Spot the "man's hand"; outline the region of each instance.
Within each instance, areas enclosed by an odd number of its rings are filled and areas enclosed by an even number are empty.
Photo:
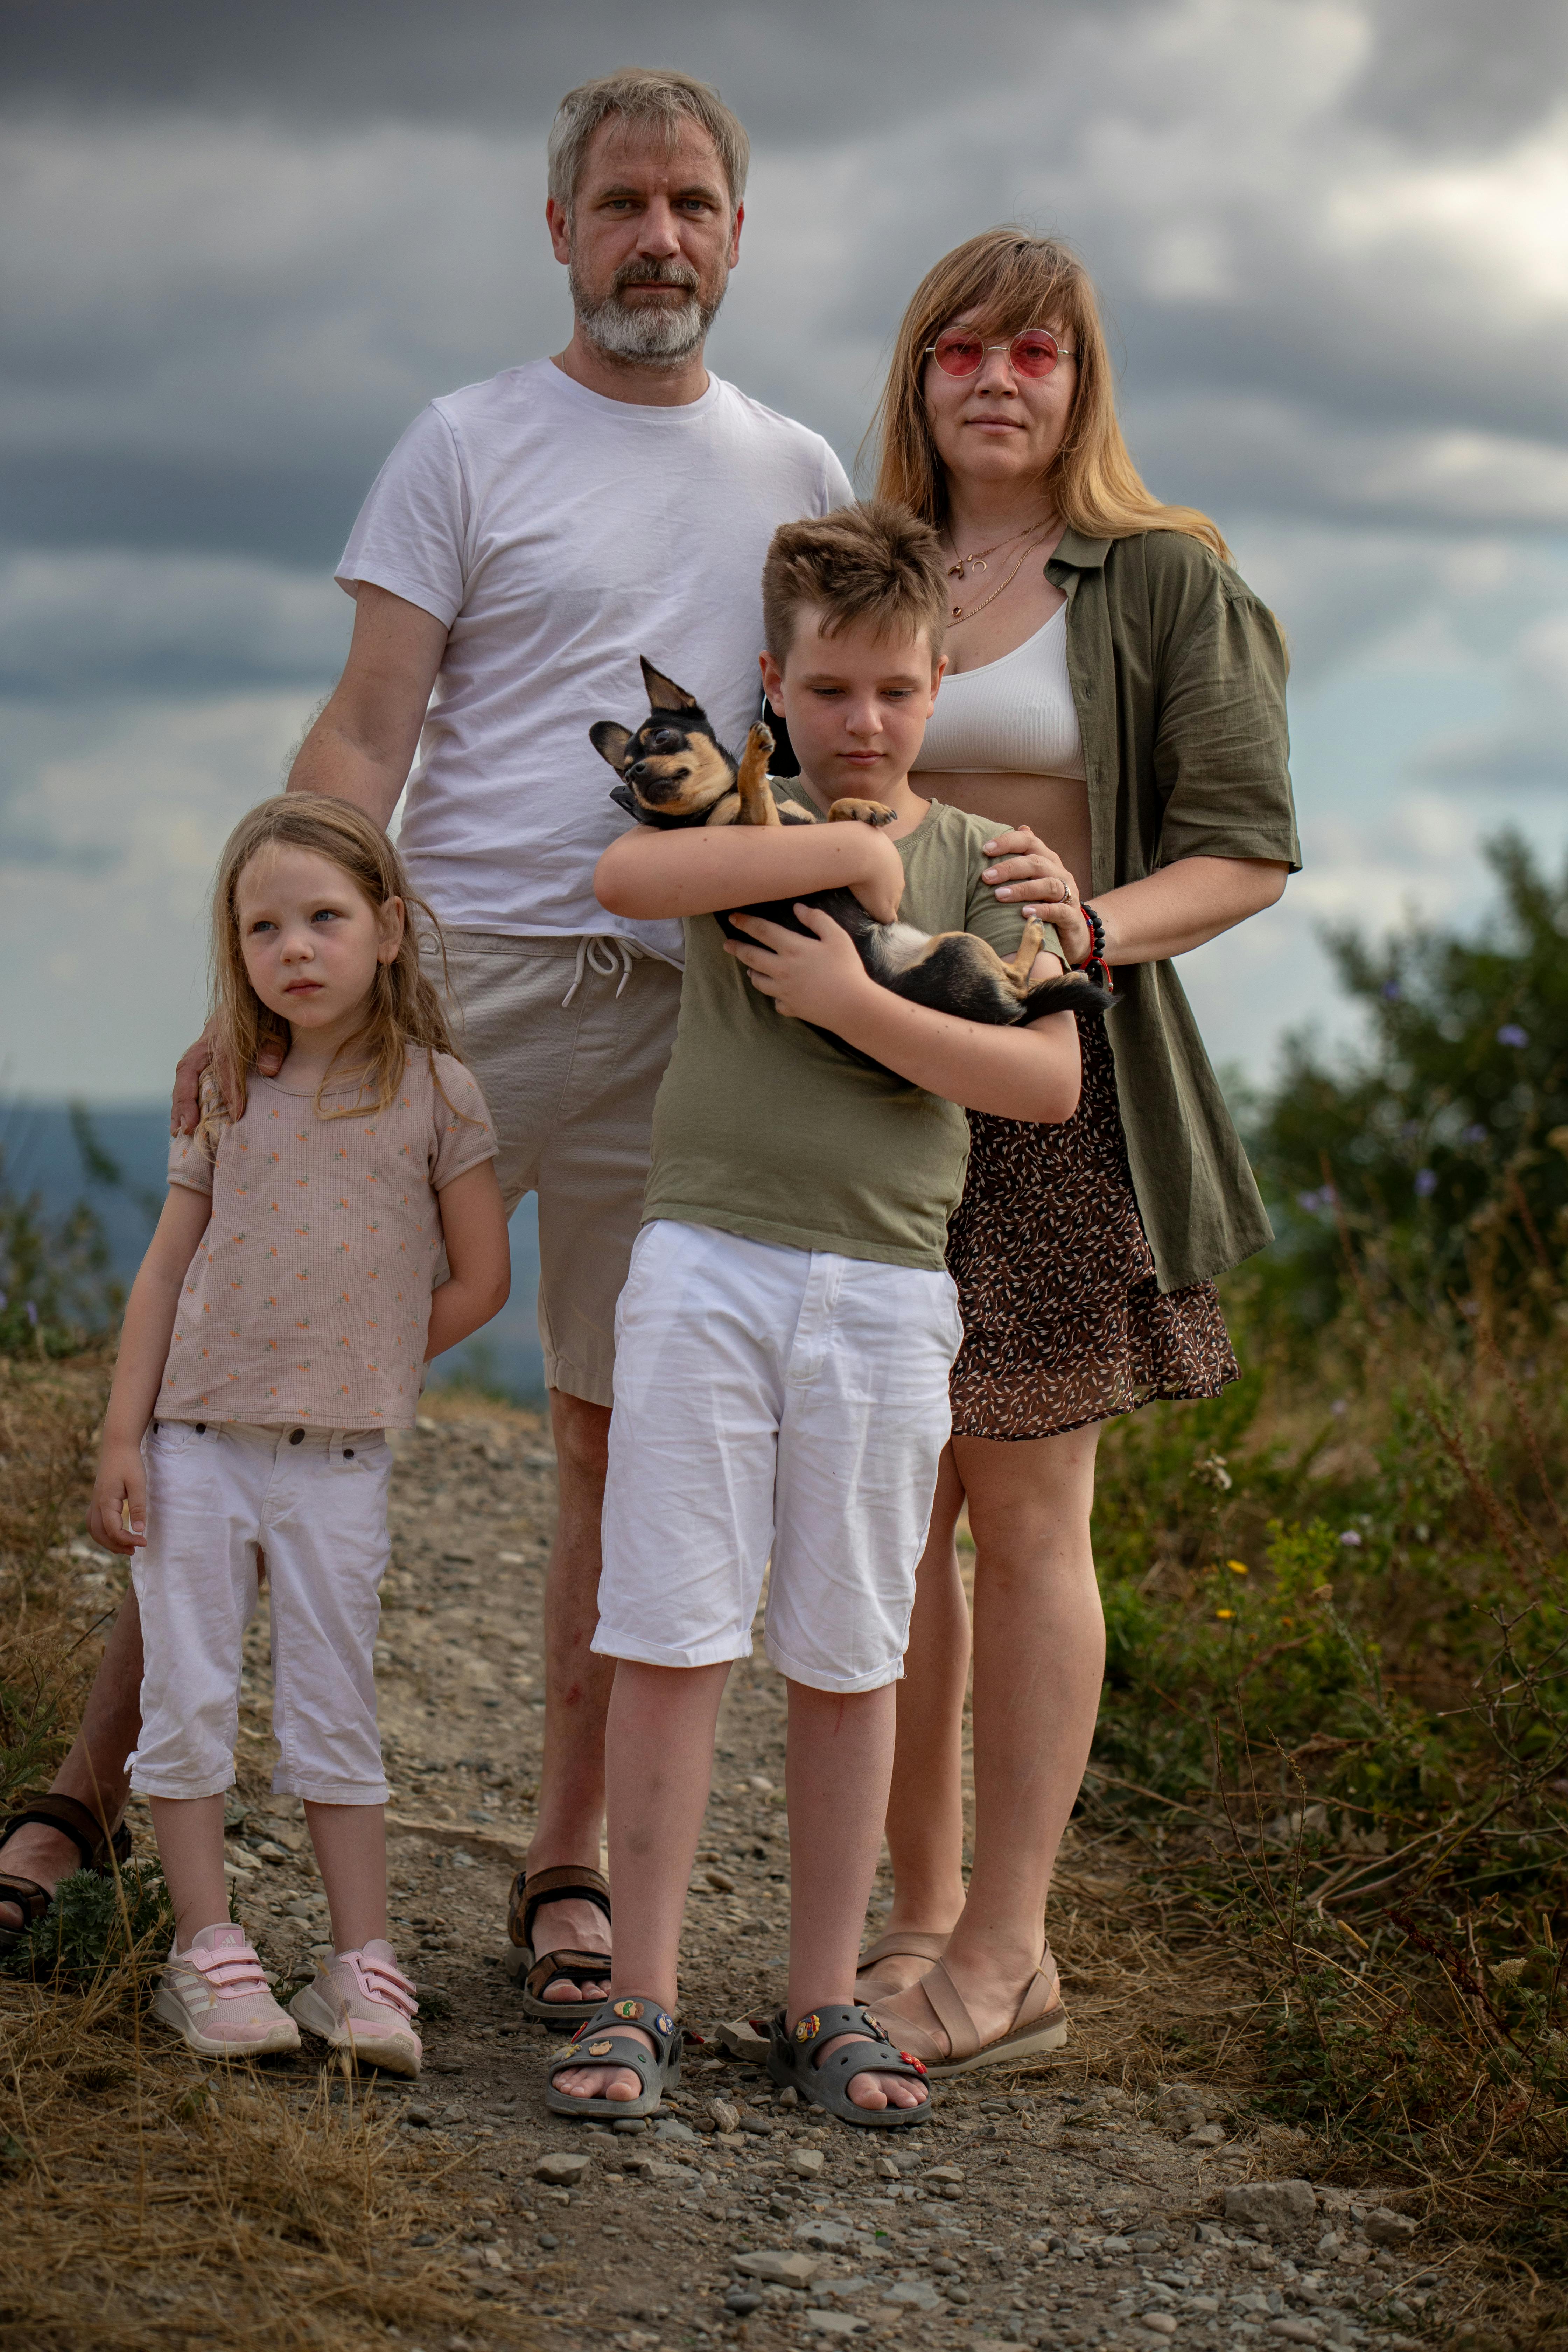
[[[106,1441],[101,1454],[88,1518],[89,1531],[101,1548],[124,1557],[145,1545],[146,1508],[145,1471],[139,1447],[125,1442]],[[128,1533],[123,1523],[127,1504],[131,1527]]]
[[[218,1083],[233,1113],[237,1098],[231,1074],[216,1052],[210,1024],[177,1064],[171,1114],[171,1135],[194,1133],[200,1120],[200,1079],[209,1066],[214,1066]],[[285,1060],[284,1049],[277,1039],[268,1038],[258,1053],[257,1068],[261,1076],[276,1077]]]
[[[765,919],[736,913],[729,919],[759,944],[725,940],[725,951],[747,967],[752,986],[773,998],[781,1014],[832,1029],[837,1028],[856,994],[876,990],[847,932],[830,915],[802,902],[793,911],[814,935],[808,939]]]

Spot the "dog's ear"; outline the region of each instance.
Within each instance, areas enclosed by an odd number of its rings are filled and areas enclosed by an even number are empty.
[[[655,669],[645,657],[639,657],[643,676],[651,706],[654,709],[679,711],[692,711],[700,708],[694,697]]]
[[[626,764],[627,748],[631,740],[630,731],[623,726],[609,721],[600,721],[594,724],[588,731],[592,745],[617,772],[623,772]]]

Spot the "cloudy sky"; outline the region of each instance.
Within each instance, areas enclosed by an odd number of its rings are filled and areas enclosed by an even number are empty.
[[[984,225],[1013,217],[1073,238],[1097,275],[1115,325],[1130,440],[1154,488],[1213,511],[1292,639],[1295,765],[1308,865],[1280,908],[1184,966],[1215,1054],[1264,1076],[1285,1024],[1335,1016],[1316,932],[1327,919],[1388,925],[1407,907],[1479,920],[1488,902],[1478,843],[1512,822],[1559,857],[1568,829],[1568,10],[1550,0],[734,0],[725,5],[468,0],[0,0],[0,219],[5,220],[0,441],[0,1091],[149,1098],[200,1020],[203,897],[216,850],[237,812],[273,785],[345,650],[350,608],[329,577],[363,491],[403,426],[430,395],[562,345],[566,291],[542,231],[544,133],[565,87],[623,62],[675,63],[715,81],[748,121],[755,150],[742,263],[710,351],[718,371],[823,431],[853,459],[902,301],[934,257]]]

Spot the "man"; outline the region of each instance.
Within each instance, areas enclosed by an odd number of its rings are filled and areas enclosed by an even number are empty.
[[[430,404],[394,451],[363,507],[337,576],[357,603],[352,646],[341,682],[303,743],[288,784],[352,799],[387,824],[409,782],[400,843],[416,887],[446,926],[464,1047],[495,1118],[508,1211],[531,1188],[539,1193],[542,1332],[560,1476],[560,1518],[547,1578],[545,1750],[535,1834],[513,1915],[533,1954],[524,2001],[533,2013],[579,2017],[606,1994],[607,1906],[598,1873],[605,1712],[614,1664],[593,1656],[616,1303],[640,1217],[654,1095],[672,1044],[679,992],[679,925],[607,917],[590,887],[596,858],[622,825],[586,731],[601,717],[635,722],[645,702],[638,656],[690,688],[731,744],[755,712],[762,561],[777,523],[848,502],[851,487],[826,443],[707,373],[702,347],[739,254],[749,148],[744,129],[711,89],[681,74],[627,69],[569,92],[551,131],[548,232],[571,284],[575,324],[564,351]],[[110,1641],[83,1731],[56,1785],[113,1821],[124,1801],[122,1762],[136,1740],[141,1645],[130,1601]],[[36,1822],[7,1840],[0,1868],[51,1883],[78,1859],[69,1836]],[[175,1129],[194,1126],[204,1045],[183,1060],[174,1097]],[[586,1894],[528,1901],[576,1885]]]

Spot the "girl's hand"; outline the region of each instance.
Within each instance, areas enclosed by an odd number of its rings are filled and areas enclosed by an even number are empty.
[[[725,951],[747,967],[752,986],[773,999],[781,1014],[834,1029],[857,992],[875,989],[847,933],[833,918],[818,908],[798,902],[793,911],[814,935],[808,939],[767,920],[737,913],[729,919],[759,944],[725,940]]]
[[[1089,952],[1093,935],[1078,909],[1080,900],[1078,884],[1060,858],[1026,826],[999,835],[984,845],[986,855],[995,861],[983,871],[982,879],[994,887],[998,901],[1017,904],[1026,920],[1035,917],[1053,926],[1070,965],[1079,965]]]
[[[125,1557],[145,1545],[146,1503],[145,1472],[140,1447],[124,1441],[105,1440],[89,1514],[89,1530],[101,1548]],[[129,1506],[130,1529],[127,1533],[123,1522],[125,1506]]]

